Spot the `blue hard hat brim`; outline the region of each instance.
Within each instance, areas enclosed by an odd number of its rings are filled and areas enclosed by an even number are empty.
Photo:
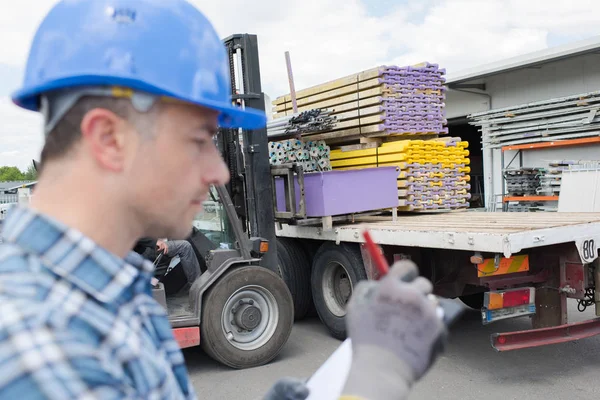
[[[158,96],[163,96],[175,99],[187,103],[214,110],[219,112],[219,127],[224,128],[239,128],[253,130],[264,128],[267,122],[266,114],[262,111],[250,108],[242,109],[231,104],[204,99],[200,101],[177,94],[139,81],[125,78],[119,78],[112,76],[83,75],[57,79],[37,86],[33,89],[18,90],[12,94],[12,101],[18,106],[33,111],[39,111],[39,96],[43,93],[66,88],[74,88],[80,86],[120,86],[149,93]]]

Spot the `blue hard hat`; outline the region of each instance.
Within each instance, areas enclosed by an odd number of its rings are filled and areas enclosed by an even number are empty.
[[[266,113],[253,109],[242,109],[233,105],[231,99],[231,81],[228,56],[225,47],[212,25],[200,11],[184,0],[62,0],[52,8],[37,30],[31,47],[22,88],[15,92],[12,97],[14,104],[29,110],[40,111],[40,95],[57,90],[87,86],[125,87],[155,95],[168,97],[220,111],[219,124],[225,128],[257,129],[266,126]]]

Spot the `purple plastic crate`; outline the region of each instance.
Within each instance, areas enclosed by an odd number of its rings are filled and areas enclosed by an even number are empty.
[[[308,173],[304,174],[306,210],[307,217],[319,217],[340,215],[396,207],[398,206],[397,178],[400,172],[396,167],[380,167],[355,170],[331,171]],[[286,204],[283,178],[276,178],[275,187],[277,198],[277,211],[287,211]],[[296,194],[297,212],[299,208],[300,195],[298,182],[296,178]]]

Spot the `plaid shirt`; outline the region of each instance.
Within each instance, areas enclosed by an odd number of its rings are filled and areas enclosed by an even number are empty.
[[[27,208],[14,208],[4,222],[2,235],[5,242],[0,247],[0,399],[131,399],[187,399],[195,397],[180,348],[174,338],[164,310],[152,297],[150,282],[154,265],[132,252],[123,260],[102,249],[80,233]]]

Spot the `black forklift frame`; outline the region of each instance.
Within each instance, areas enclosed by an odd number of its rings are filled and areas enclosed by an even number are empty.
[[[257,130],[221,129],[218,137],[220,150],[230,170],[231,181],[225,186],[233,203],[235,211],[249,237],[259,237],[265,239],[271,244],[268,251],[261,259],[260,265],[277,273],[277,251],[274,213],[273,190],[268,152],[268,141],[266,127]],[[262,91],[259,60],[257,35],[245,34],[235,34],[223,40],[229,57],[231,76],[231,86],[232,100],[237,106],[265,111],[265,96]]]

